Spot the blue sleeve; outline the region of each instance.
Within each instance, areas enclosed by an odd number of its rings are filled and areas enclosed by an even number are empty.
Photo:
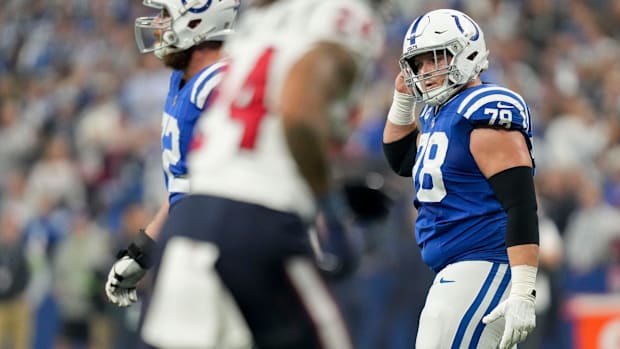
[[[530,115],[529,109],[522,98],[516,93],[507,89],[499,87],[490,87],[479,91],[484,91],[464,100],[459,107],[458,112],[461,116],[468,120],[474,127],[495,127],[521,131],[531,137]]]

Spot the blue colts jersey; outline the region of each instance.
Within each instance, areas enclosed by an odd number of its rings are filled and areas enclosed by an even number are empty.
[[[420,113],[421,130],[415,163],[412,172],[416,192],[414,203],[418,211],[415,229],[417,242],[421,249],[423,261],[437,272],[450,263],[469,260],[481,260],[504,263],[508,261],[505,244],[505,236],[507,216],[484,175],[480,171],[470,151],[470,135],[473,129],[479,127],[493,127],[521,131],[525,137],[531,154],[532,145],[531,140],[532,135],[529,110],[522,97],[510,90],[493,84],[483,84],[461,92],[437,110],[431,106],[425,106]]]
[[[195,124],[202,111],[208,107],[214,95],[215,88],[221,80],[225,63],[219,62],[205,68],[184,84],[182,85],[183,71],[174,71],[171,76],[169,89],[162,120],[162,130],[161,139],[162,159],[166,188],[169,193],[169,203],[173,204],[185,195],[189,190],[189,184],[187,164],[187,155]]]

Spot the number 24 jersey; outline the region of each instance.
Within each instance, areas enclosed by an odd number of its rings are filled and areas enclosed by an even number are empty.
[[[269,6],[249,9],[241,18],[234,36],[225,45],[225,51],[231,62],[219,90],[218,97],[210,110],[199,121],[189,159],[191,179],[189,192],[217,196],[260,205],[276,210],[296,213],[309,219],[314,213],[314,200],[307,184],[298,172],[296,164],[289,151],[283,131],[280,115],[275,111],[285,77],[295,62],[319,42],[335,42],[347,47],[362,64],[367,65],[377,56],[382,48],[382,29],[376,21],[373,12],[363,2],[355,0],[283,0]]]

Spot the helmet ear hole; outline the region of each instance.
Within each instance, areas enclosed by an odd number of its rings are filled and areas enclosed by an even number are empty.
[[[458,70],[453,70],[449,75],[450,80],[455,83],[457,84],[461,84],[464,82],[462,81],[464,77],[462,73]]]
[[[202,21],[201,19],[193,19],[195,20],[191,20],[188,24],[188,27],[193,29],[194,28],[198,27]]]
[[[177,35],[172,31],[168,30],[163,35],[163,41],[168,44],[172,44],[176,43],[177,39]]]

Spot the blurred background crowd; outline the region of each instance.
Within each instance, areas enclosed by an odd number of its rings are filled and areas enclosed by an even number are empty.
[[[144,11],[139,0],[2,0],[0,10],[0,348],[74,348],[131,349],[139,307],[117,309],[106,302],[102,286],[116,251],[124,246],[154,213],[165,196],[159,148],[161,114],[170,72],[152,55],[138,55],[134,42],[133,20]],[[364,254],[359,270],[350,278],[331,285],[346,312],[358,348],[373,349],[412,348],[420,310],[433,275],[422,263],[414,240],[412,224],[415,217],[410,180],[390,174],[381,152],[381,132],[391,100],[403,35],[413,18],[433,8],[452,7],[468,13],[484,30],[490,54],[490,69],[483,74],[483,80],[502,84],[521,93],[532,108],[535,140],[536,179],[541,228],[541,265],[538,283],[538,329],[522,348],[620,349],[620,142],[620,0],[402,0],[393,2],[393,16],[387,26],[388,44],[365,99],[363,123],[347,147],[348,169],[359,176],[380,175],[395,203],[387,220],[364,228],[358,243]]]

